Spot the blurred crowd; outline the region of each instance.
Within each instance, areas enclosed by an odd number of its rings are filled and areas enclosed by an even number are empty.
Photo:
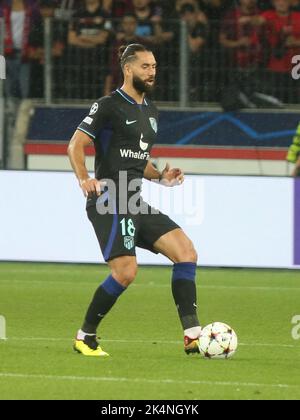
[[[252,108],[263,105],[281,106],[283,102],[299,103],[299,84],[291,76],[293,56],[300,55],[300,0],[60,0],[0,0],[0,16],[5,20],[5,55],[7,59],[7,71],[6,92],[8,96],[22,98],[44,96],[44,76],[45,50],[44,46],[45,18],[50,17],[54,19],[51,32],[47,36],[51,37],[53,80],[53,96],[68,99],[91,99],[109,93],[122,82],[117,55],[118,48],[123,44],[144,43],[153,49],[157,56],[159,68],[157,99],[164,101],[177,101],[179,92],[180,21],[186,21],[188,32],[187,47],[189,51],[189,96],[191,100],[213,102],[221,100],[224,108],[229,110],[244,107]]]

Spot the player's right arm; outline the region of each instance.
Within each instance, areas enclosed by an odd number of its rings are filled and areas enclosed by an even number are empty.
[[[88,115],[80,124],[74,134],[70,142],[68,149],[68,154],[74,171],[77,177],[79,184],[85,195],[94,194],[100,197],[101,191],[101,183],[99,180],[89,177],[85,162],[85,147],[92,145],[94,141],[99,141],[99,135],[101,131],[110,120],[112,112],[111,106],[110,97],[103,97],[93,104]]]
[[[74,171],[77,177],[80,186],[83,191],[84,195],[87,196],[90,194],[97,194],[99,197],[101,193],[101,185],[99,181],[95,179],[89,177],[85,162],[85,148],[91,145],[91,138],[86,134],[80,130],[76,130],[69,144],[68,149],[68,153],[71,164]]]

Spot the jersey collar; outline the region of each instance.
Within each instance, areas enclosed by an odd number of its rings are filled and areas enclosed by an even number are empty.
[[[116,90],[117,93],[121,95],[124,99],[133,105],[140,105],[130,96],[120,88]],[[142,105],[148,106],[148,102],[147,101],[145,97]]]

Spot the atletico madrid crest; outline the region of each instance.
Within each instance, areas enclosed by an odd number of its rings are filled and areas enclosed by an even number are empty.
[[[133,249],[134,247],[134,237],[129,236],[125,236],[127,237],[124,237],[124,247],[129,250]]]

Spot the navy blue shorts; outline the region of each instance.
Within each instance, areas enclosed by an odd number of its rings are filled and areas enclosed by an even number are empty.
[[[156,254],[158,254],[153,245],[164,235],[180,227],[166,215],[154,209],[142,200],[142,205],[143,211],[136,215],[132,214],[118,214],[118,211],[113,214],[99,214],[95,205],[87,207],[87,211],[88,217],[93,226],[105,261],[108,261],[120,256],[136,256],[136,247],[146,249]]]

